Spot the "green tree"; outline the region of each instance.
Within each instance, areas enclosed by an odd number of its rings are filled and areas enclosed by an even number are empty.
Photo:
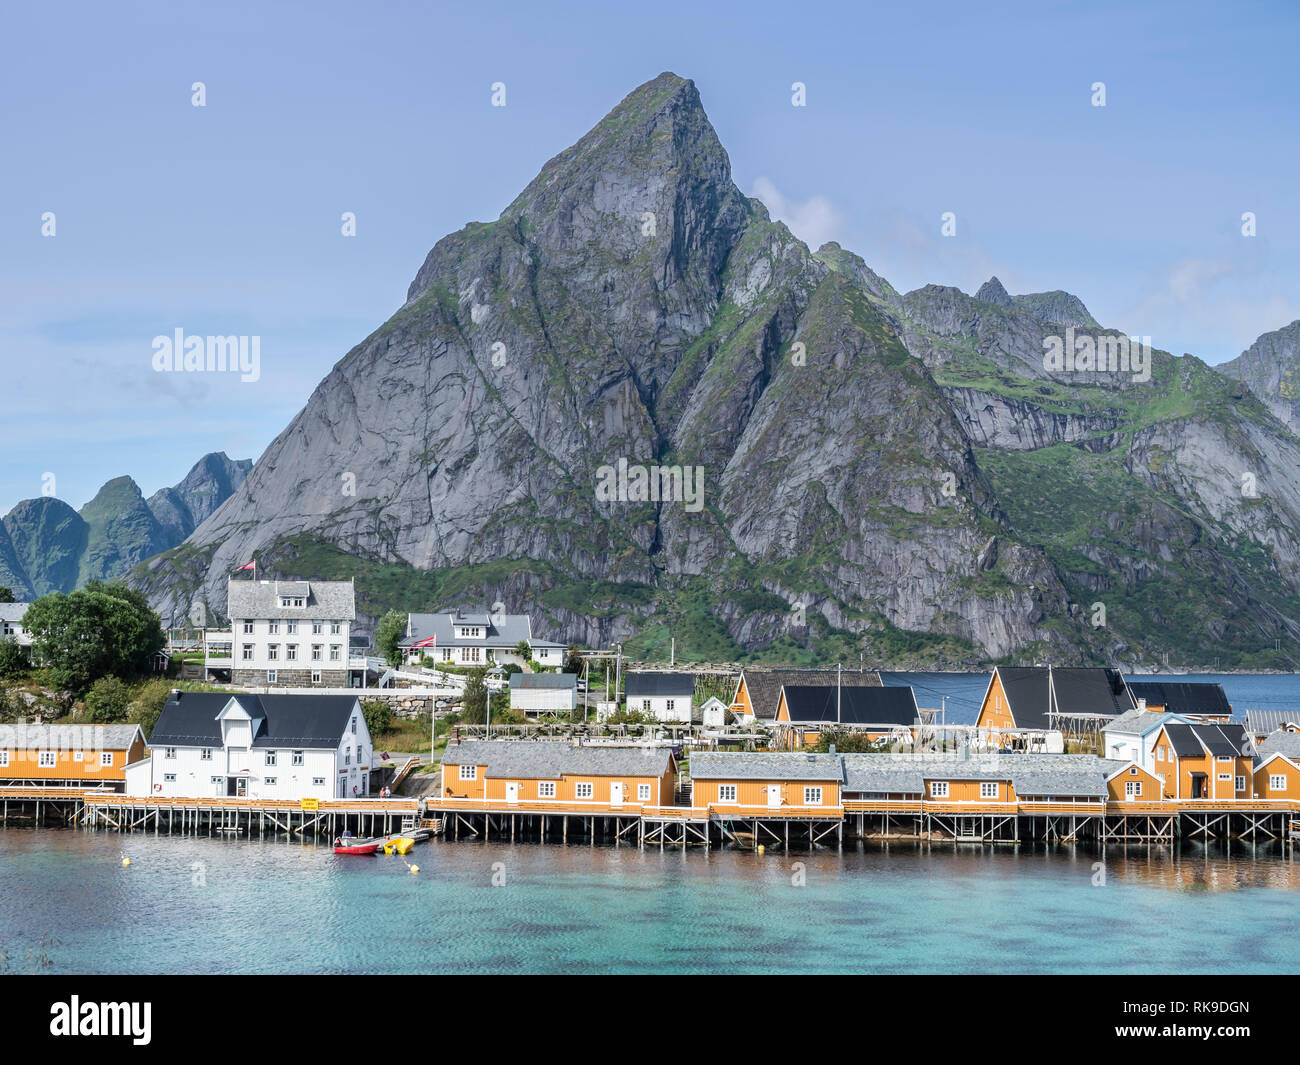
[[[390,666],[397,667],[402,664],[402,655],[399,643],[406,633],[407,615],[395,610],[390,610],[380,620],[376,628],[375,645]]]
[[[393,714],[391,707],[387,701],[382,699],[370,699],[361,703],[364,718],[371,737],[372,742],[381,734],[390,730],[392,726]]]
[[[0,585],[0,603],[10,603],[18,601],[11,587]]]
[[[486,720],[489,693],[485,683],[486,669],[477,666],[466,674],[466,684],[462,701],[461,720],[473,724],[484,724]]]
[[[17,690],[5,687],[0,687],[0,723],[13,723],[23,720],[27,714],[26,704]]]
[[[521,658],[525,662],[529,661],[532,656],[531,648],[527,639],[521,639],[514,648],[514,653]]]
[[[30,662],[27,649],[11,638],[0,639],[0,678],[11,679],[26,675],[30,670]]]
[[[585,661],[581,653],[581,648],[575,644],[570,644],[567,649],[563,672],[582,675],[584,669]]]
[[[131,723],[140,725],[147,739],[151,735],[162,709],[170,695],[174,686],[172,682],[165,678],[155,678],[145,682],[136,690],[129,709],[126,720]]]
[[[132,693],[130,687],[117,678],[110,676],[100,678],[94,682],[86,696],[85,703],[88,720],[93,723],[103,724],[120,723],[126,721],[131,702]]]
[[[166,643],[159,619],[142,594],[121,584],[93,581],[70,594],[54,593],[36,600],[27,610],[23,623],[33,637],[33,658],[45,664],[50,684],[78,695],[86,693],[97,678],[140,675],[147,670],[150,657]]]

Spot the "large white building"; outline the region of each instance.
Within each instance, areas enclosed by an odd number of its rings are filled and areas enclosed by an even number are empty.
[[[399,644],[407,661],[413,664],[428,656],[433,665],[476,666],[504,665],[508,663],[525,664],[516,650],[521,640],[529,645],[531,657],[543,666],[563,666],[566,649],[565,645],[535,637],[530,616],[523,614],[490,614],[466,613],[458,610],[431,614],[409,614],[406,634]]]
[[[209,679],[229,679],[233,684],[254,687],[350,687],[349,653],[352,624],[355,618],[355,589],[351,581],[229,580],[227,610],[232,622],[230,632],[207,632],[205,642],[205,669]]]
[[[0,603],[0,639],[10,638],[22,646],[31,646],[32,639],[23,626],[22,621],[30,604],[23,602]]]
[[[374,750],[358,699],[342,695],[269,695],[172,692],[150,737],[150,756],[126,768],[126,794],[162,797],[197,797],[226,796],[264,799],[349,798],[367,796]]]

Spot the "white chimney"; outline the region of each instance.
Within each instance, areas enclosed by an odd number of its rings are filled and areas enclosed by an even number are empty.
[[[1140,711],[1145,711],[1147,708],[1147,702],[1144,696],[1137,699],[1137,709]]]

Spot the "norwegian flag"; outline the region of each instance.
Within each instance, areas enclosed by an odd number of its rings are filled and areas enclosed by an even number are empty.
[[[255,572],[256,562],[254,560],[237,568],[232,572],[236,573],[251,570]]]
[[[388,752],[383,752],[381,755],[381,760],[386,762],[386,761],[390,760],[390,756]]]

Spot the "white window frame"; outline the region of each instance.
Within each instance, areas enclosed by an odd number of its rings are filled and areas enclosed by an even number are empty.
[[[1235,791],[1246,791],[1246,778],[1243,776],[1235,776]]]
[[[110,751],[101,752],[101,767],[111,767],[114,762],[113,752]]]
[[[271,776],[273,777],[263,777],[263,784],[266,786],[273,786],[277,784],[278,777]]]
[[[176,773],[165,773],[163,778],[165,782],[174,783],[176,780]]]
[[[324,786],[326,783],[326,778],[322,777],[312,777],[312,786]]]
[[[638,786],[638,802],[648,802],[651,798],[651,785],[647,783],[640,783]]]
[[[1286,791],[1286,778],[1284,774],[1269,774],[1269,788],[1270,792],[1277,791]]]
[[[9,767],[9,751],[5,750],[0,751],[0,767]]]
[[[200,761],[213,761],[213,748],[200,748]]]
[[[803,803],[805,806],[814,805],[823,805],[823,791],[822,786],[804,786],[803,791]]]
[[[73,751],[73,758],[74,762],[80,762],[84,761],[84,752],[80,750]]]
[[[38,768],[54,768],[57,764],[57,752],[53,751],[40,751],[38,754]]]
[[[1125,783],[1125,799],[1141,798],[1142,790],[1142,780],[1127,780]]]
[[[575,798],[578,800],[589,800],[594,799],[594,782],[586,781],[575,783]]]
[[[268,750],[264,752],[264,766],[269,767],[275,767],[277,764],[277,750]]]
[[[720,784],[718,787],[718,801],[721,803],[737,803],[738,786],[734,784]]]
[[[540,799],[555,799],[557,792],[556,781],[541,781],[538,785],[538,794]]]
[[[305,751],[301,750],[292,751],[291,758],[291,766],[303,766],[305,763]]]
[[[980,798],[996,800],[999,798],[999,786],[997,782],[980,782]]]
[[[175,747],[166,747],[164,750],[164,759],[175,759],[177,755]]]
[[[477,781],[477,766],[470,764],[461,764],[459,768],[459,780],[464,781]]]
[[[949,782],[945,781],[931,781],[930,790],[932,799],[948,799],[950,794]]]

